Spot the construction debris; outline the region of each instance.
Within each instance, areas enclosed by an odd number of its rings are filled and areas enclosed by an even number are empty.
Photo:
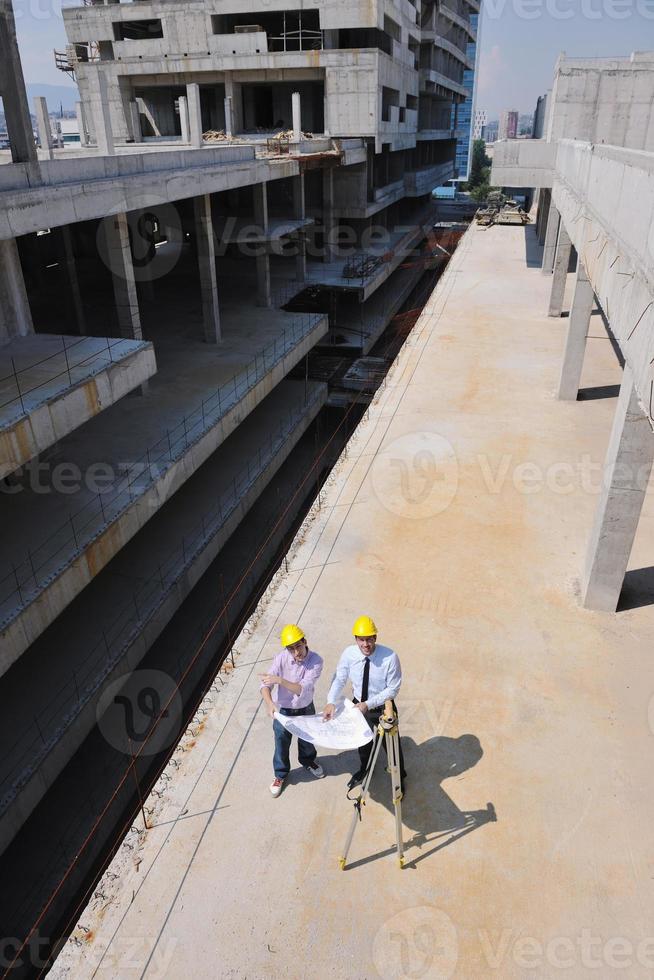
[[[515,200],[508,198],[499,191],[489,193],[485,207],[477,210],[475,217],[478,225],[490,227],[495,224],[517,225],[515,224],[525,225],[531,222],[530,216],[519,206]]]
[[[203,141],[210,142],[221,142],[228,141],[226,142],[234,141],[235,137],[231,135],[226,134],[224,130],[209,130],[203,133]]]

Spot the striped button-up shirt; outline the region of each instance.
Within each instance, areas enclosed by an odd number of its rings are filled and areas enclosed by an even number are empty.
[[[297,662],[293,656],[288,650],[284,649],[274,657],[271,667],[267,673],[284,679],[301,686],[301,693],[296,695],[281,685],[278,685],[277,702],[280,707],[297,709],[307,707],[313,701],[315,685],[321,674],[323,666],[323,659],[315,652],[309,651],[303,662]],[[266,686],[270,688],[274,685],[266,685],[262,683],[260,689]]]

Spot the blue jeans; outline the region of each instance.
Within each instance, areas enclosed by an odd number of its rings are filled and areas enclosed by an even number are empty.
[[[273,729],[275,740],[275,749],[273,761],[274,774],[276,778],[284,779],[290,771],[290,764],[289,751],[293,736],[276,718],[273,723]],[[298,758],[300,765],[304,766],[314,763],[317,757],[317,752],[314,745],[298,738]],[[302,709],[294,709],[280,708],[278,713],[288,716],[315,714],[315,708],[313,702]]]

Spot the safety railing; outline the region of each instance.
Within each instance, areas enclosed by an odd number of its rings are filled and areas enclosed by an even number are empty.
[[[27,549],[25,558],[17,563],[8,560],[11,570],[0,579],[0,607],[3,611],[0,628],[7,624],[45,588],[53,576],[71,564],[105,528],[115,521],[137,498],[141,496],[194,444],[216,425],[278,364],[315,328],[322,318],[323,314],[295,314],[292,321],[271,344],[255,355],[245,368],[211,393],[193,410],[184,415],[176,425],[169,429],[137,459],[130,462],[121,481],[96,494],[36,547]],[[276,298],[284,302],[282,295]]]
[[[146,627],[177,582],[214,536],[218,534],[281,450],[290,434],[323,396],[323,387],[313,387],[301,408],[291,409],[281,418],[278,426],[267,442],[234,476],[228,489],[224,491],[211,509],[202,515],[197,523],[157,565],[152,577],[145,585],[132,591],[128,600],[112,612],[111,621],[98,627],[95,639],[90,641],[83,668],[72,672],[41,712],[32,721],[14,744],[2,753],[5,760],[14,760],[11,769],[2,774],[0,782],[0,815],[4,812],[20,789],[60,739],[113,670],[136,635]]]
[[[119,359],[117,348],[124,348],[129,344],[129,353],[149,346],[145,343],[113,338],[95,338],[83,337],[68,344],[62,335],[60,349],[23,367],[18,368],[14,356],[10,357],[11,372],[0,377],[0,409],[6,417],[0,422],[0,429],[28,412],[68,387],[90,376]],[[94,352],[86,356],[78,357],[89,344],[97,346]],[[38,369],[39,383],[30,383],[28,376]],[[41,394],[34,397],[36,391]]]

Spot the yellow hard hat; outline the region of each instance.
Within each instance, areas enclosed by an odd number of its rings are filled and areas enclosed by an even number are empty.
[[[355,622],[353,628],[353,636],[366,637],[377,635],[377,628],[373,620],[367,616],[359,616]]]
[[[280,638],[282,646],[286,647],[292,645],[305,638],[305,634],[300,627],[294,624],[288,624],[282,630]]]

